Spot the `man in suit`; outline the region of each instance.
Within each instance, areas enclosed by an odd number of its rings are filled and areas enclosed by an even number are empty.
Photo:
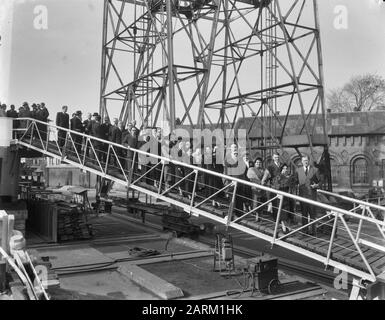
[[[94,137],[100,139],[105,140],[106,135],[105,130],[105,129],[101,123],[101,118],[98,114],[98,116],[95,116],[95,120],[92,124],[92,132]],[[105,160],[104,143],[98,140],[92,140],[92,143],[96,153],[97,157],[101,163],[102,165]]]
[[[281,162],[280,161],[280,156],[278,153],[274,153],[273,156],[273,162],[267,166],[264,175],[262,179],[262,185],[266,185],[267,184],[271,185],[273,181],[280,173]]]
[[[75,131],[79,133],[83,133],[83,125],[81,117],[82,117],[82,113],[81,111],[77,111],[73,119],[71,119],[71,130]],[[78,153],[80,155],[82,147],[82,141],[83,137],[80,135],[78,135],[73,133],[71,134],[73,141],[74,141],[76,150]]]
[[[45,106],[45,103],[42,103],[38,105],[38,108],[35,114],[36,121],[37,120],[38,120],[42,122],[48,122],[49,112]],[[42,141],[46,141],[48,134],[47,126],[42,123],[38,122],[37,125]]]
[[[318,169],[310,165],[310,161],[309,156],[305,155],[302,158],[302,166],[297,169],[295,178],[297,183],[299,187],[299,196],[305,198],[313,200],[317,200],[317,188],[319,188],[320,180],[320,175]],[[303,226],[309,223],[309,217],[312,222],[316,217],[316,208],[309,204],[301,202],[302,222]],[[314,223],[308,233],[314,235],[316,234],[316,226]]]
[[[110,120],[107,116],[105,119],[104,117],[104,123],[101,125],[104,131],[104,140],[111,141],[110,136],[110,131],[111,125]]]
[[[137,139],[140,133],[140,131],[136,126],[136,122],[137,124],[136,120],[133,120],[132,123],[133,128],[135,128],[135,132],[137,136]]]
[[[92,114],[88,112],[87,117],[83,122],[83,133],[87,135],[92,135],[92,122],[94,121],[92,118]],[[87,140],[85,137],[83,142],[85,146],[85,150],[84,150],[86,158],[89,158],[89,153],[90,147],[89,142],[87,145]]]
[[[101,124],[101,130],[102,130],[100,139],[106,140],[107,141],[111,141],[110,134],[110,128],[111,126],[110,119],[107,117],[104,118],[104,123]],[[108,150],[109,144],[107,143],[101,143],[102,149],[104,161],[107,161]]]
[[[136,132],[134,127],[132,128],[131,129],[131,133],[130,131],[125,134],[123,138],[122,143],[125,147],[129,147],[135,149],[137,149],[138,140],[136,136]],[[129,172],[132,168],[135,154],[135,152],[129,149],[127,151],[127,158],[126,167]],[[136,169],[136,165],[134,165],[133,171],[134,173]]]
[[[110,141],[114,143],[119,143],[117,142],[120,129],[119,131],[119,125],[118,127],[119,120],[116,118],[114,118],[113,121],[113,125],[110,126],[109,131],[109,135]]]
[[[15,106],[13,105],[11,105],[10,108],[11,109],[6,112],[7,117],[14,118],[18,118],[18,114],[16,110],[15,111]]]
[[[69,129],[69,114],[67,113],[68,109],[68,107],[63,105],[62,110],[62,111],[57,113],[56,120],[56,126],[67,129]],[[61,129],[58,129],[58,144],[61,150],[63,149],[65,143],[66,135],[66,131]]]
[[[115,118],[113,119],[113,123],[109,128],[109,134],[108,134],[110,142],[115,143],[121,144],[121,132],[118,125],[119,121],[117,118]],[[117,160],[114,153],[111,153],[112,161],[112,165],[116,167],[119,167]],[[114,145],[114,149],[115,151],[117,156],[120,157],[121,151],[121,149],[115,146]]]

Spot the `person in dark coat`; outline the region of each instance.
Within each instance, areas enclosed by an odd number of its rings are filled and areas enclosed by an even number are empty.
[[[47,108],[46,107],[44,102],[43,101],[40,105],[40,106],[37,111],[37,120],[47,123],[48,122],[49,112]],[[47,125],[43,124],[44,123],[39,123],[38,125],[40,134],[43,141],[46,141],[48,136],[48,129]]]
[[[10,108],[11,109],[6,112],[7,117],[15,119],[18,118],[18,114],[16,110],[15,111],[15,106],[13,105],[11,105]],[[19,127],[19,121],[13,121],[13,125],[14,129],[18,129]]]
[[[135,121],[137,120],[133,120],[132,123],[132,127],[135,128],[135,131],[138,139],[140,132],[139,128],[136,127],[137,122]]]
[[[160,179],[161,172],[161,168],[159,164],[160,160],[157,158],[149,156],[140,156],[142,165],[145,169],[145,172],[150,171],[153,167],[157,165],[157,168],[153,169],[148,175],[148,179],[151,179],[151,184],[157,187]],[[143,151],[148,153],[157,155],[161,157],[162,151],[161,138],[160,140],[156,128],[153,128],[148,142],[143,146],[144,150]]]
[[[110,135],[109,137],[111,124],[110,121],[111,120],[107,117],[106,117],[103,124],[101,124],[101,128],[103,136],[103,138],[100,138],[106,141],[110,141]],[[109,145],[107,142],[102,144],[102,152],[104,153],[104,157],[103,157],[105,160],[106,161],[110,159],[107,159],[108,153],[108,149]]]
[[[82,113],[81,111],[77,111],[75,114],[75,116],[72,120],[71,118],[71,130],[79,133],[83,133],[83,127],[82,118],[81,120]],[[78,153],[80,155],[82,147],[82,142],[83,138],[82,136],[77,134],[71,133],[71,136],[74,142],[76,150]]]
[[[91,135],[91,128],[92,114],[88,112],[87,117],[83,122],[82,124],[83,126],[83,133],[87,135]],[[90,145],[86,143],[86,138],[83,138],[83,145],[85,146],[85,150],[84,150],[86,158],[90,157],[89,156],[89,153]]]
[[[62,110],[62,111],[57,113],[56,120],[56,126],[61,127],[59,128],[58,127],[58,145],[62,151],[65,143],[66,135],[67,131],[60,129],[61,128],[68,129],[69,129],[69,114],[67,113],[68,107],[63,105]]]
[[[32,118],[32,113],[29,106],[27,102],[24,102],[23,104],[24,112],[23,117],[26,118]],[[25,120],[27,121],[23,121],[23,124],[25,128],[29,128],[31,121],[29,120]],[[29,129],[26,134],[27,137],[30,137],[31,131],[31,129]]]
[[[121,143],[121,133],[118,125],[119,121],[117,118],[114,118],[113,123],[110,127],[109,130],[109,141],[113,143],[122,144]],[[112,160],[111,162],[114,167],[118,168],[118,160],[116,157],[116,156],[119,157],[121,153],[121,149],[115,146],[114,147],[114,148],[116,155],[113,153],[111,155]],[[120,140],[120,143],[118,141]],[[120,139],[119,138],[120,135]]]
[[[127,133],[127,131],[122,121],[118,121],[117,130],[116,129],[113,139],[114,137],[114,142],[117,144],[122,145],[122,148],[118,148],[117,151],[120,164],[124,170],[125,166],[126,150],[127,149],[123,148],[122,142],[124,137]]]
[[[172,186],[174,185],[175,179],[175,166],[172,162],[165,160],[164,171],[163,179],[164,177],[165,188],[168,189]],[[170,134],[168,137],[162,140],[162,156],[166,158],[172,158],[172,151],[176,143],[174,135]]]
[[[15,107],[14,105],[10,105],[10,111],[9,109],[6,113],[7,117],[12,118],[18,118],[18,114],[16,110],[15,111]]]
[[[129,132],[128,132],[124,135],[122,143],[126,148],[130,148],[137,149],[138,140],[136,137],[136,133],[134,128],[130,129],[133,131]],[[126,168],[129,172],[132,170],[132,175],[133,177],[136,170],[136,162],[134,158],[135,154],[135,153],[132,149],[127,149],[126,164]]]
[[[34,105],[33,117],[37,120],[36,125],[38,132],[35,132],[35,137],[39,138],[39,134],[43,142],[45,141],[47,136],[46,131],[46,127],[45,129],[44,124],[40,123],[43,122],[43,114],[41,111],[41,106],[40,104],[38,105]]]
[[[184,142],[180,139],[174,147],[173,146],[171,157],[175,160],[179,162],[183,162],[185,158],[184,146]],[[185,170],[184,166],[180,165],[176,165],[175,168],[175,184],[182,180],[185,176]],[[185,181],[182,181],[177,187],[178,191],[181,196],[183,196],[183,193]]]
[[[217,173],[224,174],[224,152],[222,147],[216,146],[213,149],[213,170]],[[224,184],[222,178],[217,176],[214,176],[214,187],[216,191],[220,190],[224,188]],[[222,192],[218,194],[218,197],[224,197],[226,193]],[[216,200],[215,206],[219,206],[219,204]]]
[[[304,165],[297,169],[294,180],[296,185],[298,185],[299,195],[301,197],[310,199],[316,201],[317,199],[317,189],[319,188],[321,181],[321,176],[317,168],[311,165],[310,166],[310,161],[309,156],[305,155],[302,158],[302,164]],[[317,218],[317,208],[309,204],[301,202],[302,222],[303,226],[307,225],[309,220],[312,221]],[[316,235],[316,224],[312,224],[310,230],[307,230],[310,235]]]
[[[95,116],[95,120],[92,124],[92,128],[93,136],[96,138],[100,139],[105,140],[105,130],[102,125],[100,121],[101,121],[101,117],[98,115],[99,116]],[[104,142],[97,140],[92,140],[92,143],[96,153],[97,158],[98,158],[102,165],[104,164],[105,160],[104,143]]]
[[[230,146],[230,154],[226,155],[225,162],[225,171],[226,175],[239,179],[243,180],[245,175],[246,166],[243,160],[238,153],[238,147],[235,143]],[[234,208],[234,214],[237,218],[244,214],[243,209],[242,187],[243,185],[238,183],[235,195]],[[229,196],[232,197],[234,193],[230,193]],[[227,183],[231,183],[228,180]]]
[[[203,175],[204,179],[204,193],[206,198],[208,198],[214,194],[217,190],[215,188],[215,179],[213,175],[208,173],[204,173]],[[213,155],[211,147],[207,146],[206,147],[203,156],[203,168],[209,171],[214,171],[213,159]],[[215,200],[213,199],[212,198],[213,206],[215,206]]]
[[[31,118],[36,119],[37,119],[37,116],[38,108],[37,104],[33,103],[31,107],[32,108],[31,113]]]
[[[84,134],[89,135],[90,135],[90,124],[92,120],[92,115],[91,113],[87,113],[87,117],[83,122],[83,130]]]
[[[196,175],[192,174],[193,170],[194,169],[185,167],[184,172],[185,176],[187,176],[191,174],[185,181],[184,188],[185,194],[187,194],[187,196],[191,201],[194,184],[194,180],[195,176]],[[190,165],[194,165],[193,151],[192,148],[189,148],[185,151],[184,156],[184,160],[183,162]]]
[[[104,133],[104,140],[109,141],[110,141],[109,135],[110,133],[110,129],[111,125],[110,120],[107,116],[104,120],[104,123],[102,124],[101,125],[103,129]]]
[[[117,135],[119,131],[118,122],[120,121],[116,118],[114,118],[113,123],[110,127],[109,130],[109,141],[115,143],[116,143],[117,137]]]
[[[25,108],[22,105],[19,109],[19,118],[25,118],[26,112]],[[17,120],[20,129],[26,129],[27,125],[27,120],[19,120],[18,122]],[[18,137],[20,137],[24,135],[24,131],[19,133],[18,132]]]
[[[45,103],[44,102],[40,104],[40,107],[39,112],[40,116],[39,116],[42,120],[44,122],[48,122],[49,112],[47,108],[46,107]]]
[[[100,116],[99,115],[98,113],[93,113],[91,121],[88,124],[87,129],[89,133],[89,135],[95,136],[94,135],[93,128],[94,124],[96,121],[96,117]]]

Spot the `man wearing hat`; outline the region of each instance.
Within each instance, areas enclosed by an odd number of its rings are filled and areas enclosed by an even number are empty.
[[[67,129],[69,129],[69,114],[67,113],[68,107],[63,105],[62,110],[62,111],[57,113],[56,120],[56,126]],[[58,129],[58,144],[61,150],[62,149],[63,149],[65,143],[66,135],[66,131],[61,129]]]
[[[92,135],[92,122],[94,121],[91,113],[88,113],[87,116],[87,120],[86,118],[83,122],[83,133],[87,135]],[[89,158],[89,155],[90,145],[86,143],[86,139],[84,137],[84,141],[85,147],[86,158]]]
[[[36,119],[43,122],[48,122],[48,119],[49,113],[46,107],[45,108],[45,103],[42,103],[37,106],[39,106],[37,111],[36,112]],[[45,141],[47,137],[47,126],[41,123],[38,123],[38,127],[39,129],[40,135],[43,141]]]
[[[98,118],[100,117],[98,113],[93,113],[91,121],[89,125],[89,129],[88,127],[89,133],[90,135],[95,136],[95,126]],[[100,120],[99,121],[100,123]]]
[[[83,130],[85,134],[90,135],[90,131],[92,118],[92,114],[91,113],[87,113],[87,117],[83,122]]]
[[[16,106],[12,105],[10,106],[10,110],[7,111],[7,117],[14,118],[18,118],[18,114],[16,110],[15,111],[15,107]]]
[[[71,120],[71,130],[79,133],[83,133],[83,129],[82,116],[82,112],[80,111],[76,111],[78,112],[75,112],[74,116]],[[80,135],[73,133],[71,133],[72,138],[75,144],[76,152],[80,155],[82,147],[82,143],[83,137]]]

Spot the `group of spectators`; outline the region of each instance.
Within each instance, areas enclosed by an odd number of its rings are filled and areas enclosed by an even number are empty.
[[[258,212],[272,215],[276,220],[280,199],[273,199],[275,194],[266,192],[256,187],[250,187],[244,184],[238,184],[234,194],[230,191],[224,191],[227,184],[232,182],[209,172],[215,172],[289,193],[316,200],[316,191],[319,186],[321,177],[317,169],[310,165],[309,156],[302,157],[302,166],[291,172],[289,164],[282,163],[278,153],[273,154],[272,161],[264,168],[264,159],[258,157],[253,160],[247,152],[241,150],[235,142],[226,148],[219,145],[201,146],[193,146],[193,141],[171,134],[164,136],[161,128],[148,128],[145,122],[139,130],[134,120],[126,125],[115,117],[112,121],[107,117],[102,118],[98,113],[88,113],[83,121],[82,111],[75,111],[70,118],[67,106],[63,106],[62,111],[57,113],[56,120],[59,147],[66,152],[69,137],[66,128],[74,131],[70,134],[74,147],[72,151],[88,159],[97,159],[103,165],[107,163],[112,167],[121,168],[127,172],[132,172],[134,178],[144,174],[146,183],[156,187],[161,183],[166,190],[176,191],[183,197],[191,198],[194,191],[195,180],[192,167],[172,163],[155,157],[148,158],[132,150],[138,149],[153,154],[203,168],[198,175],[196,190],[204,198],[210,198],[213,206],[220,206],[222,198],[235,197],[230,202],[234,207],[234,215],[239,217],[271,199],[271,204],[263,210],[257,210],[257,221],[259,217]],[[1,105],[0,115],[15,118],[33,118],[47,123],[49,113],[44,103],[29,105],[25,102],[17,113],[13,104],[8,111],[5,105]],[[288,232],[290,226],[294,224],[295,202],[284,196],[279,218],[283,233]],[[302,225],[308,224],[315,216],[315,208],[301,202]],[[48,133],[44,124],[38,123],[41,139],[46,139]],[[115,156],[108,152],[109,142],[123,146],[115,149]],[[314,223],[307,233],[315,234],[316,230]],[[96,138],[91,141],[85,135]]]
[[[0,111],[0,117],[21,118],[31,118],[39,120],[44,122],[48,122],[49,112],[46,107],[44,102],[40,103],[33,103],[30,108],[29,103],[24,102],[20,108],[16,111],[15,105],[11,104],[7,111],[7,104],[1,104]]]

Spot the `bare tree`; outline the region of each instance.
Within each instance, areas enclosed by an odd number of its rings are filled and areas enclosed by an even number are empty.
[[[343,88],[331,90],[327,97],[328,103],[328,107],[334,111],[338,112],[359,111],[369,111],[381,109],[384,109],[385,105],[385,81],[381,76],[370,74],[353,77]]]

